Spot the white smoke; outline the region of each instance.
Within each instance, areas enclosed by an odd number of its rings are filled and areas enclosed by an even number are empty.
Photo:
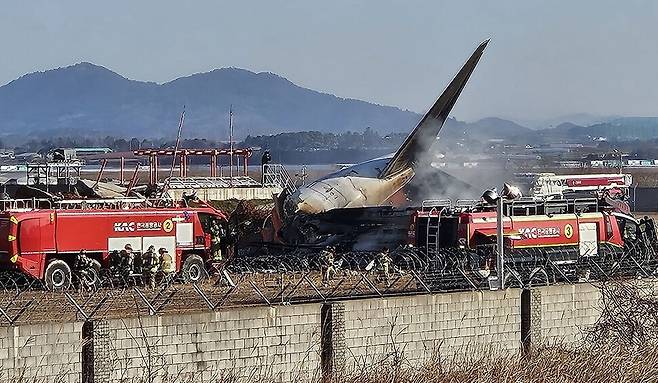
[[[414,199],[413,204],[417,205],[424,200],[437,199],[449,199],[453,201],[460,199],[479,199],[484,190],[494,187],[500,188],[508,180],[512,179],[513,172],[491,161],[485,153],[479,153],[472,148],[468,151],[460,153],[456,144],[450,148],[444,148],[445,154],[436,145],[423,155],[415,168],[415,175],[408,188]]]

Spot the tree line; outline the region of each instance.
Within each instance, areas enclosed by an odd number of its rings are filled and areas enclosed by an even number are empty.
[[[250,147],[281,151],[320,151],[362,149],[385,149],[397,148],[407,135],[403,134],[382,135],[368,127],[362,132],[348,132],[336,134],[313,131],[304,132],[282,133],[274,135],[247,136],[244,140],[235,143],[234,147]],[[140,149],[159,148],[174,148],[176,139],[165,138],[153,139],[126,138],[109,136],[95,138],[91,137],[75,137],[67,136],[37,139],[31,139],[12,148],[18,153],[34,152],[39,153],[46,153],[56,148],[107,147],[116,152],[127,152]],[[181,140],[180,148],[198,148],[202,149],[215,148],[226,148],[230,146],[228,142],[201,138],[187,138]],[[0,148],[5,148],[4,144],[0,140]]]

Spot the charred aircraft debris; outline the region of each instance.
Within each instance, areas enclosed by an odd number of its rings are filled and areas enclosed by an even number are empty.
[[[489,41],[485,40],[475,50],[454,78],[402,144],[395,154],[371,160],[342,169],[319,179],[294,191],[284,190],[276,199],[272,221],[273,228],[280,240],[289,243],[324,243],[328,239],[333,242],[341,240],[335,236],[327,239],[327,234],[344,231],[345,225],[371,227],[373,217],[377,216],[377,227],[382,228],[382,218],[400,215],[390,206],[396,198],[400,199],[401,189],[411,181],[423,157],[435,141],[444,123],[480,59]],[[345,229],[350,235],[354,235],[354,230]],[[372,231],[367,235],[374,235]]]

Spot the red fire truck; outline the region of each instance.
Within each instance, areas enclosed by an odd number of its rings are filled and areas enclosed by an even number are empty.
[[[652,219],[637,219],[630,215],[620,212],[596,199],[552,200],[537,200],[530,197],[504,203],[503,230],[506,260],[517,269],[549,268],[558,265],[572,275],[584,271],[589,271],[595,262],[597,269],[605,266],[618,267],[621,260],[637,262],[656,262],[656,229]],[[407,243],[425,249],[430,253],[445,255],[453,253],[480,264],[470,265],[471,269],[495,268],[497,225],[497,215],[495,207],[480,203],[453,205],[447,201],[440,204],[424,206],[413,213],[407,236]]]
[[[175,207],[171,208],[133,207],[127,209],[113,208],[90,208],[10,209],[0,213],[0,270],[18,270],[42,281],[50,288],[61,288],[70,285],[75,259],[83,249],[93,261],[96,269],[109,267],[111,253],[121,251],[129,244],[138,256],[152,245],[157,249],[164,248],[174,257],[177,271],[183,271],[184,278],[190,281],[202,279],[205,275],[205,262],[210,255],[211,241],[211,227],[215,222],[225,227],[227,219],[225,215],[211,207],[201,207]]]
[[[507,203],[503,226],[507,244],[515,249],[542,247],[546,248],[568,246],[585,256],[598,254],[598,246],[603,243],[622,248],[624,244],[623,230],[630,233],[639,222],[633,217],[625,214],[608,211],[599,211],[599,206],[596,200],[585,201],[565,200],[544,201],[540,202],[528,200]],[[472,248],[493,243],[496,235],[497,216],[494,208],[481,205],[475,208],[457,212],[444,206],[439,209],[435,207],[419,209],[413,218],[415,229],[409,232],[409,242],[427,248],[459,246],[466,248]],[[441,218],[441,208],[445,212]]]

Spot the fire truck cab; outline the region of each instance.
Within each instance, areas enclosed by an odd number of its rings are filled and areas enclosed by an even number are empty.
[[[213,224],[226,225],[226,217],[220,212],[210,207],[192,208],[185,207],[167,208],[141,208],[124,209],[61,209],[16,209],[0,212],[0,270],[16,270],[43,281],[48,288],[62,288],[70,285],[76,257],[83,251],[93,260],[97,274],[103,268],[109,268],[111,255],[115,254],[130,245],[137,257],[148,250],[150,246],[167,251],[175,261],[176,271],[183,271],[183,278],[190,281],[200,280],[206,275],[205,264],[211,254]]]

